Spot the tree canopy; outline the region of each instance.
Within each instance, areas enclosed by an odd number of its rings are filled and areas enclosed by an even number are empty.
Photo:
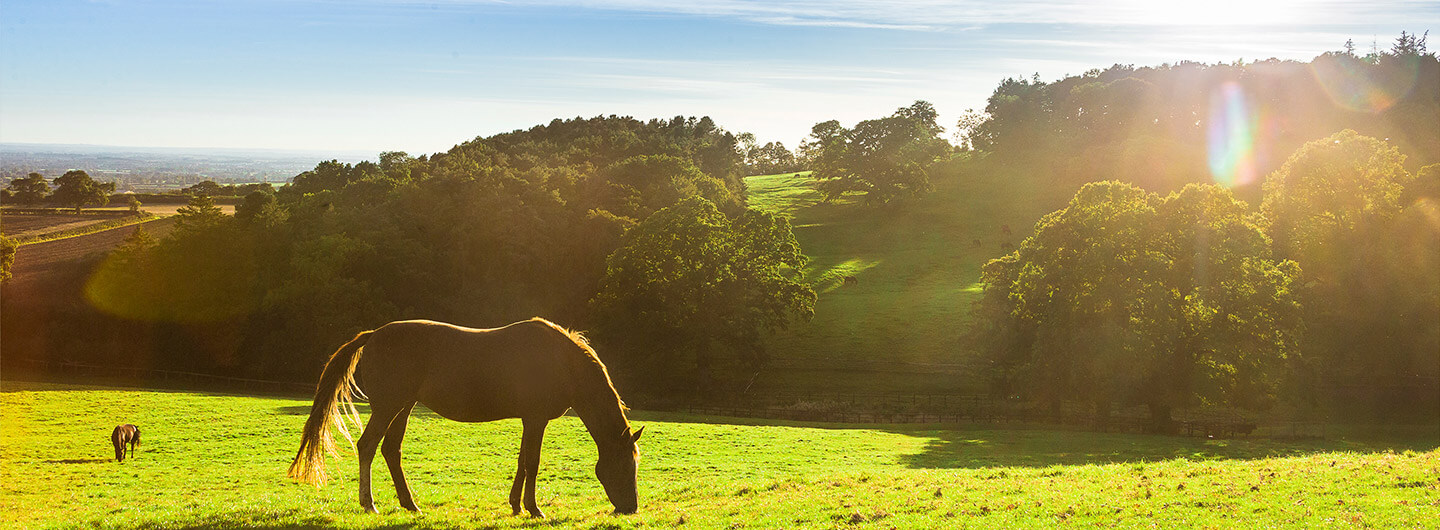
[[[25,177],[12,179],[7,188],[11,193],[10,200],[20,204],[34,204],[44,201],[50,193],[50,186],[41,174],[32,172]]]
[[[444,152],[414,157],[402,152],[382,152],[379,163],[324,161],[278,190],[255,189],[237,206],[234,218],[221,212],[207,193],[197,193],[179,213],[175,231],[151,245],[135,244],[126,257],[102,268],[90,288],[96,305],[124,318],[198,331],[162,346],[176,365],[198,370],[234,371],[248,376],[309,377],[336,342],[394,319],[422,317],[484,327],[540,315],[581,330],[603,319],[588,302],[599,291],[608,256],[620,246],[622,234],[650,216],[689,198],[702,198],[714,208],[744,220],[743,162],[735,136],[703,117],[644,121],[612,116],[567,120],[466,142]],[[611,334],[602,339],[619,343],[627,338]]]
[[[1013,171],[1032,188],[1059,188],[1067,195],[1083,183],[1103,178],[1127,181],[1158,192],[1174,191],[1189,183],[1224,182],[1244,199],[1259,201],[1263,176],[1279,168],[1286,156],[1307,142],[1347,128],[1375,138],[1384,138],[1423,165],[1440,161],[1440,101],[1440,60],[1425,48],[1424,38],[1403,33],[1391,50],[1361,56],[1350,50],[1325,53],[1308,62],[1268,60],[1227,64],[1206,64],[1188,61],[1151,67],[1116,65],[1049,82],[1036,77],[1006,79],[996,87],[983,112],[964,116],[958,125],[966,133],[961,143],[990,154],[992,167]]]
[[[1273,398],[1287,358],[1295,353],[1300,329],[1294,284],[1300,271],[1295,263],[1271,258],[1264,232],[1246,214],[1246,206],[1225,190],[1214,186],[1192,186],[1162,198],[1126,183],[1102,182],[1084,185],[1066,207],[1043,217],[1015,252],[986,264],[981,272],[986,291],[975,312],[975,339],[992,366],[1000,391],[1052,403],[1067,399],[1093,402],[1104,413],[1113,402],[1147,404],[1163,429],[1172,408],[1196,403],[1261,406]]]
[[[606,272],[593,303],[602,318],[601,336],[623,337],[625,359],[648,375],[674,378],[671,385],[689,380],[698,383],[702,391],[711,389],[715,363],[729,360],[754,369],[764,358],[760,340],[764,332],[785,328],[792,320],[808,320],[813,313],[817,294],[803,281],[802,268],[806,262],[787,219],[749,208],[732,220],[702,196],[692,196],[653,214],[627,232],[620,247],[606,260]],[[693,378],[675,377],[676,368],[691,361],[696,371]]]
[[[50,196],[51,201],[63,205],[72,206],[78,211],[85,206],[90,205],[103,206],[109,203],[109,194],[115,191],[115,182],[101,183],[94,181],[84,170],[72,170],[55,179],[54,183],[56,187],[54,193]]]
[[[1347,130],[1309,143],[1294,153],[1266,182],[1263,209],[1277,254],[1300,262],[1304,269],[1306,319],[1312,332],[1305,349],[1311,361],[1312,377],[1341,394],[1348,405],[1366,404],[1380,411],[1434,401],[1440,380],[1440,274],[1440,217],[1432,198],[1433,174],[1422,168],[1423,179],[1411,175],[1404,169],[1405,157],[1386,142]]]
[[[929,102],[917,101],[909,107],[902,107],[888,117],[862,121],[849,130],[833,120],[816,124],[802,147],[817,182],[816,187],[829,201],[851,192],[863,193],[866,203],[877,204],[886,203],[898,198],[918,196],[930,190],[929,169],[934,162],[949,152],[950,146],[940,135],[944,130],[936,123],[937,113]]]

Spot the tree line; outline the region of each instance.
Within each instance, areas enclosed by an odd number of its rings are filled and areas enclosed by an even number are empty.
[[[996,393],[1058,406],[1064,401],[1091,402],[1102,416],[1115,404],[1148,406],[1156,430],[1167,430],[1173,408],[1192,406],[1265,408],[1279,401],[1371,415],[1435,413],[1440,406],[1440,222],[1440,163],[1407,173],[1399,148],[1349,130],[1306,144],[1265,180],[1263,202],[1256,212],[1225,187],[1192,184],[1163,196],[1128,183],[1109,181],[1084,184],[1065,207],[1043,217],[1014,252],[983,265],[984,294],[974,311],[970,338],[989,368]]]
[[[532,128],[473,140],[429,156],[386,151],[377,162],[323,162],[278,189],[257,189],[246,195],[233,216],[224,215],[208,194],[198,194],[177,214],[174,231],[159,240],[140,232],[111,254],[86,287],[86,299],[107,314],[153,330],[159,338],[145,345],[157,365],[228,374],[305,380],[316,374],[327,352],[346,337],[392,320],[423,317],[485,328],[539,315],[591,333],[610,361],[636,377],[635,388],[704,390],[724,382],[737,367],[763,362],[760,335],[810,317],[816,296],[801,275],[805,259],[786,219],[746,207],[742,156],[736,136],[703,117],[645,121],[611,116],[556,121]]]
[[[109,203],[110,194],[115,191],[115,182],[97,182],[83,170],[70,170],[53,180],[54,187],[39,173],[31,172],[25,177],[12,179],[5,189],[0,189],[0,202],[7,204],[33,205],[43,203],[50,203],[75,208],[77,212],[87,206],[103,206]]]
[[[1308,62],[1275,59],[1227,64],[1209,64],[1187,61],[1151,67],[1116,65],[1048,82],[1037,77],[1003,79],[981,110],[969,110],[957,123],[959,145],[989,158],[989,169],[1008,172],[1047,189],[1070,190],[1096,179],[1115,179],[1167,194],[1191,183],[1210,183],[1228,162],[1241,162],[1244,174],[1235,187],[1240,198],[1257,202],[1263,194],[1260,182],[1302,144],[1347,128],[1400,147],[1418,166],[1440,162],[1440,79],[1440,60],[1426,48],[1426,36],[1401,33],[1391,48],[1359,55],[1350,42],[1340,51],[1327,52]]]

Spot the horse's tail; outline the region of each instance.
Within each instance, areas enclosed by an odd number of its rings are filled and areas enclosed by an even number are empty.
[[[338,455],[330,427],[336,427],[353,447],[354,443],[346,424],[348,419],[354,422],[358,428],[361,424],[359,415],[354,405],[353,396],[356,391],[354,374],[360,355],[360,349],[368,340],[373,331],[364,331],[341,347],[330,357],[319,381],[310,414],[303,431],[301,445],[288,471],[288,476],[293,479],[318,486],[324,484],[328,478],[325,468],[325,455]]]

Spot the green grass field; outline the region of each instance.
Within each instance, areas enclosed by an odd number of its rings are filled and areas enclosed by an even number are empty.
[[[698,528],[781,527],[954,528],[1089,526],[1148,527],[1434,527],[1440,524],[1440,434],[1433,428],[1304,441],[1218,440],[978,426],[861,426],[791,423],[636,412],[633,420],[646,428],[640,469],[641,513],[614,517],[592,472],[595,451],[578,420],[568,416],[550,424],[542,460],[538,499],[551,518],[543,521],[511,516],[506,499],[520,432],[518,420],[464,425],[418,411],[411,423],[403,457],[423,515],[400,511],[382,464],[374,472],[379,515],[363,514],[356,501],[354,456],[349,454],[330,467],[338,478],[322,489],[289,482],[284,472],[297,444],[309,400],[178,391],[159,391],[5,381],[0,392],[0,527],[282,528],[320,526],[353,528],[554,527],[613,528],[682,526]],[[116,464],[107,440],[111,429],[124,421],[140,425],[145,443],[135,459]]]
[[[984,263],[1003,254],[1002,243],[1019,244],[1046,209],[1041,206],[1014,207],[1046,203],[1016,195],[1025,191],[1004,183],[1002,177],[936,175],[934,192],[910,203],[883,207],[867,207],[848,197],[824,204],[806,172],[747,177],[749,205],[791,217],[803,251],[811,260],[807,276],[819,295],[814,320],[776,335],[767,344],[774,359],[797,361],[762,373],[756,388],[780,388],[802,392],[841,387],[849,391],[974,392],[977,378],[957,365],[969,364],[969,356],[959,341],[972,304],[980,295],[979,270]],[[909,362],[896,368],[905,374],[879,375],[871,364],[852,370],[819,368],[857,362]],[[843,286],[844,276],[855,276],[857,283]],[[1006,237],[1001,228],[1008,225],[1012,234]]]

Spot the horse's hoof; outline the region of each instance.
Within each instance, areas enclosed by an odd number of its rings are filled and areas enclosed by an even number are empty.
[[[365,512],[368,513],[378,513],[378,510],[372,505],[370,506],[365,506],[363,507]]]
[[[535,509],[527,509],[531,517],[537,519],[542,519],[546,518],[545,514],[537,508]]]
[[[407,504],[401,504],[402,508],[417,514],[422,513],[418,506],[413,503],[409,503]]]

